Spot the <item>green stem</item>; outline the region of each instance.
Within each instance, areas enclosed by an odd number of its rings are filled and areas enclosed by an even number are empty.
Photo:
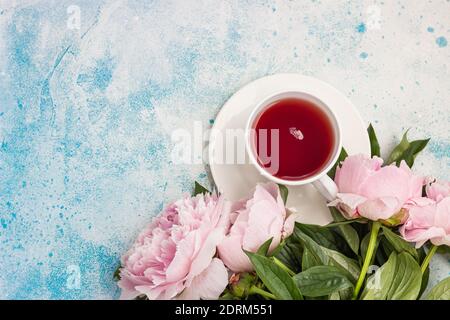
[[[363,284],[369,267],[375,250],[378,233],[381,226],[381,223],[375,220],[372,224],[369,242],[366,255],[364,261],[358,280],[355,287],[352,299],[355,300],[358,298],[361,288]]]
[[[276,257],[272,257],[275,264],[277,265],[285,271],[291,276],[294,276],[296,273],[293,271],[278,259]]]
[[[439,246],[437,246],[433,244],[427,254],[423,262],[422,263],[421,268],[422,274],[424,274],[431,260],[431,259],[435,253],[438,247]]]
[[[257,287],[258,286],[253,285],[250,289],[248,293],[250,294],[248,295],[257,294],[269,299],[273,299],[275,300],[277,299],[276,296],[269,292]]]

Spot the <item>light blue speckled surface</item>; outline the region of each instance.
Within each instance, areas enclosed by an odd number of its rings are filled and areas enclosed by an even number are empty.
[[[111,277],[120,255],[129,245],[140,228],[169,201],[190,190],[193,178],[206,182],[203,166],[170,165],[170,131],[180,127],[190,128],[191,120],[200,120],[207,126],[227,98],[244,84],[262,76],[279,72],[296,72],[317,77],[330,83],[346,94],[358,107],[364,119],[374,123],[385,151],[389,150],[406,128],[411,127],[411,138],[433,136],[427,151],[417,159],[416,170],[450,180],[450,115],[449,111],[450,91],[450,1],[333,1],[329,0],[279,1],[18,1],[0,0],[0,298],[87,298],[115,298],[119,293]],[[449,274],[448,256],[433,260],[433,282]],[[68,23],[78,9],[80,13],[80,30]]]

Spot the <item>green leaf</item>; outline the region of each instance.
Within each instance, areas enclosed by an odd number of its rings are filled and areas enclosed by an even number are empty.
[[[356,281],[359,276],[360,272],[360,266],[355,260],[348,257],[344,255],[339,252],[325,248],[325,254],[329,256],[329,261],[325,264],[329,265],[333,265],[341,268],[349,273],[354,281]],[[327,259],[323,260],[321,261],[327,261],[325,260]]]
[[[385,256],[389,257],[390,256],[392,252],[396,252],[394,248],[390,242],[383,236],[380,240],[382,246],[381,246],[385,255]]]
[[[372,276],[368,277],[364,290],[361,296],[361,300],[385,300],[388,294],[391,283],[394,277],[394,273],[396,268],[397,260],[397,253],[392,253],[387,262],[378,269]]]
[[[328,300],[341,300],[340,297],[340,296],[339,292],[334,292],[329,296]]]
[[[427,251],[425,250],[425,246],[423,246],[417,249],[417,250],[419,257],[419,264],[422,264],[427,255]]]
[[[341,269],[346,271],[350,275],[349,279],[355,281],[359,278],[360,268],[356,261],[346,256],[339,252],[325,247],[320,245],[316,242],[310,237],[304,233],[301,227],[302,225],[297,222],[294,229],[294,233],[296,237],[304,246],[314,258],[318,261],[323,265],[329,265],[341,268]]]
[[[387,241],[391,244],[393,248],[397,253],[406,252],[412,255],[416,260],[417,261],[419,261],[419,256],[417,251],[414,247],[413,245],[406,241],[398,235],[396,234],[388,228],[384,226],[382,226],[383,234]]]
[[[302,295],[310,297],[319,297],[328,295],[334,292],[353,287],[352,282],[347,277],[339,268],[332,266],[316,266],[298,274],[293,277],[295,282],[299,288]]]
[[[381,241],[383,240],[382,235],[379,234],[377,238],[377,246],[378,244],[377,250],[375,254],[375,260],[373,260],[373,264],[380,266],[386,263],[389,257],[389,255],[386,255],[383,250],[379,250],[380,247],[382,247],[382,245],[380,246]]]
[[[354,253],[358,255],[360,240],[357,232],[351,225],[347,224],[341,224],[336,227],[337,231],[338,234],[343,237],[346,242]],[[341,215],[341,214],[336,211],[338,210],[330,210],[331,213],[335,221],[342,222],[346,219]]]
[[[422,275],[420,266],[417,262],[409,253],[403,252],[398,255],[397,265],[396,266],[395,275],[388,294],[388,300],[414,300],[418,297],[421,287]]]
[[[436,252],[442,254],[450,254],[450,246],[442,245],[438,247]]]
[[[371,147],[371,157],[376,156],[380,157],[380,146],[373,127],[371,123],[367,129],[368,133]]]
[[[301,271],[303,248],[299,241],[294,237],[290,236],[281,243],[271,254],[275,257],[296,273]]]
[[[425,270],[425,271],[422,276],[421,288],[420,290],[419,297],[422,296],[422,295],[426,289],[428,285],[430,273],[430,270],[429,265]]]
[[[317,225],[312,225],[306,224],[296,223],[296,227],[308,236],[318,244],[325,247],[335,250],[338,250],[338,247],[336,245],[336,239],[332,232],[327,228]]]
[[[367,233],[363,238],[360,245],[360,249],[362,261],[364,261],[367,253],[368,246],[370,239],[370,233]],[[376,252],[376,249],[373,251]],[[378,238],[377,239],[378,241]]]
[[[368,246],[370,239],[370,233],[367,233],[362,240],[360,245],[360,249],[362,261],[364,261],[365,258],[367,253]],[[374,252],[378,252],[377,251],[381,237],[381,235],[378,235],[377,240],[375,246]],[[375,258],[375,255],[373,255],[371,263],[372,265]]]
[[[430,139],[417,140],[410,142],[408,141],[407,136],[408,131],[406,131],[403,136],[401,141],[394,149],[388,159],[387,164],[390,164],[395,162],[398,167],[403,159],[409,167],[413,166],[416,156],[423,150],[428,143]]]
[[[347,222],[350,221],[352,222],[358,219],[355,219],[349,220],[344,217],[338,209],[334,207],[330,207],[329,209],[334,221],[333,223]]]
[[[416,156],[425,148],[428,143],[430,139],[423,139],[425,140],[420,140],[412,141],[407,149],[403,154],[403,157],[402,157],[410,168],[413,166]],[[401,161],[397,161],[396,164],[399,165]]]
[[[120,274],[121,266],[120,264],[114,272],[113,277],[113,278],[115,281],[119,281],[121,278]]]
[[[330,228],[334,228],[341,225],[346,225],[351,224],[355,222],[360,223],[366,220],[364,220],[360,218],[356,218],[358,219],[344,220],[346,221],[333,222],[323,226],[323,227]]]
[[[393,251],[388,260],[381,268],[377,270],[375,274],[368,279],[366,286],[361,297],[364,300],[414,300],[418,297],[421,287],[422,276],[420,267],[411,255],[405,252],[398,254]]]
[[[339,166],[341,162],[345,160],[345,157],[346,159],[348,155],[345,149],[342,147],[340,154],[337,160],[331,169],[327,173],[330,178],[334,179],[337,167]]]
[[[425,299],[428,300],[450,300],[450,277],[447,277],[436,285],[429,293]]]
[[[332,228],[341,225],[351,224],[355,222],[361,224],[365,224],[368,220],[365,218],[361,217],[354,219],[346,219],[338,209],[334,207],[330,207],[329,209],[333,218],[334,221],[322,227]]]
[[[235,296],[227,290],[219,297],[219,300],[239,300],[241,299]]]
[[[211,192],[199,183],[196,180],[195,182],[193,196],[195,196],[199,194],[204,194],[209,193]]]
[[[301,259],[302,266],[302,270],[304,271],[308,270],[308,269],[322,264],[316,257],[316,256],[312,254],[309,250],[305,248],[303,251],[302,260]]]
[[[352,288],[349,288],[339,291],[340,300],[351,300],[351,297],[352,299],[354,289]]]
[[[279,189],[280,193],[282,199],[284,204],[286,205],[288,197],[288,193],[289,193],[288,189],[285,185],[281,184],[278,184]]]
[[[257,251],[258,254],[262,255],[267,256],[269,249],[273,239],[273,237],[269,239],[262,244]]]
[[[303,298],[298,288],[293,280],[286,271],[274,263],[271,259],[256,253],[252,253],[246,251],[246,253],[253,265],[258,276],[264,284],[278,299],[287,300],[302,300]]]
[[[407,138],[407,136],[409,129],[403,134],[403,135],[401,140],[399,144],[395,147],[388,158],[387,163],[388,164],[390,164],[398,161],[409,146],[409,142]]]

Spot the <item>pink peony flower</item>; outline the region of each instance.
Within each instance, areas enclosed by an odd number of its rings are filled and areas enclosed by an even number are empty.
[[[122,290],[121,299],[131,299],[143,294],[150,299],[217,299],[228,283],[228,273],[221,260],[214,257],[216,253],[216,247],[222,240],[229,226],[230,205],[221,197],[206,195],[198,195],[194,198],[186,197],[168,206],[138,237],[132,248],[122,258],[122,267],[118,284]]]
[[[285,232],[285,228],[286,210],[281,197],[278,186],[273,183],[268,183],[264,185],[257,185],[254,191],[252,198],[243,200],[237,203],[231,216],[232,225],[229,232],[218,248],[219,256],[228,268],[235,272],[253,271],[253,266],[243,250],[254,252],[266,241],[271,238],[273,239],[269,250],[273,250],[280,242]],[[292,230],[293,220],[289,219],[286,227]]]
[[[446,183],[434,182],[426,188],[428,198],[423,198],[416,202],[409,210],[409,216],[405,224],[400,228],[400,232],[405,240],[412,242],[416,242],[416,248],[421,247],[425,242],[429,240],[435,245],[445,245],[450,246],[450,183]]]
[[[446,197],[450,196],[450,182],[448,182],[436,181],[436,182],[428,184],[426,187],[426,191],[427,197],[436,201],[439,201]]]
[[[354,155],[346,158],[336,172],[335,181],[339,190],[336,200],[333,201],[328,205],[335,206],[348,218],[353,218],[364,217],[374,221],[379,220],[386,220],[392,218],[398,223],[402,223],[406,217],[406,210],[408,205],[415,198],[421,197],[422,187],[425,180],[421,177],[415,176],[404,161],[401,162],[400,167],[393,165],[382,167],[383,160],[378,157],[369,158],[363,155]]]

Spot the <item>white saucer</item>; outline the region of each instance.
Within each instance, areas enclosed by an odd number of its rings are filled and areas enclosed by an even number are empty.
[[[357,109],[346,96],[330,85],[317,79],[297,74],[277,74],[255,80],[242,88],[231,97],[224,105],[215,119],[213,130],[222,132],[226,129],[244,129],[247,119],[255,104],[265,97],[282,90],[291,91],[299,90],[318,97],[335,111],[342,128],[343,145],[349,154],[361,153],[370,155],[370,144],[366,130],[366,125],[362,120]],[[213,151],[216,140],[212,134],[209,143],[209,160],[211,173],[218,190],[228,199],[234,201],[248,196],[257,183],[268,181],[250,164],[221,164],[213,158],[217,153]],[[324,225],[332,221],[329,210],[326,205],[325,199],[310,185],[289,187],[289,194],[287,207],[293,208],[300,214],[299,221],[304,223]]]

